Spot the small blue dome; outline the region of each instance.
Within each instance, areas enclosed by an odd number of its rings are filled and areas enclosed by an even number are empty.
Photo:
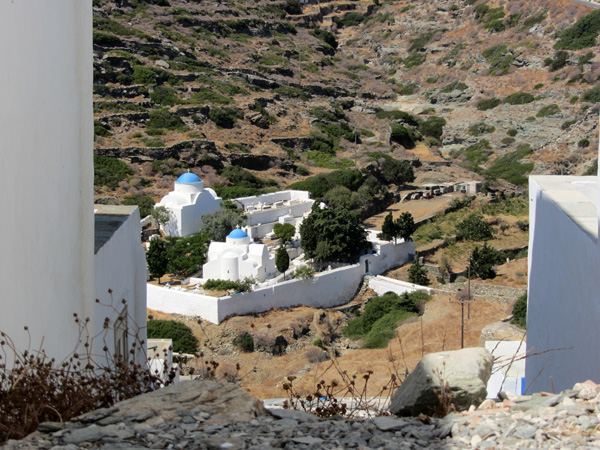
[[[227,236],[228,238],[239,239],[248,238],[248,235],[241,229],[235,229]]]
[[[196,175],[192,173],[188,172],[183,174],[177,179],[176,183],[188,184],[201,182],[201,179]]]

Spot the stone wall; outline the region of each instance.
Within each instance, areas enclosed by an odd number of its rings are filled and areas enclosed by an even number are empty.
[[[471,282],[471,289],[473,297],[477,299],[482,299],[490,301],[496,301],[508,304],[515,302],[519,297],[526,293],[526,289],[521,289]],[[443,285],[442,288],[433,290],[437,294],[455,295],[459,289],[466,289],[468,283],[464,282],[465,283],[455,283]]]

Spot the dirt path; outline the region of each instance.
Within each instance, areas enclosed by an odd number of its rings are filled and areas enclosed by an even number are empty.
[[[460,193],[450,193],[428,199],[415,200],[411,201],[401,202],[392,205],[384,212],[371,217],[364,222],[366,227],[370,229],[376,229],[380,230],[384,220],[388,213],[392,212],[394,219],[398,217],[404,212],[410,212],[413,216],[415,223],[436,215],[445,210],[455,198],[460,198],[464,195]]]

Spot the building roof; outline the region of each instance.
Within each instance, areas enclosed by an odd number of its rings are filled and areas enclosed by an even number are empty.
[[[176,181],[176,183],[188,184],[201,182],[201,179],[196,175],[190,172],[189,172],[182,174]]]
[[[228,238],[239,239],[248,238],[248,236],[246,232],[245,232],[241,229],[235,229],[227,236]]]
[[[134,205],[94,205],[94,213],[95,222],[94,229],[95,233],[94,240],[94,254],[97,254],[100,249],[110,240],[113,235],[120,227],[138,207]]]
[[[531,177],[540,187],[544,194],[551,200],[586,233],[593,239],[597,241],[598,235],[598,207],[600,202],[598,186],[598,177],[594,176],[577,176],[537,175]]]

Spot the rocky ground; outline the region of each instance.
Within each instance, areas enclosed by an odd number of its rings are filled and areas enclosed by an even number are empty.
[[[75,450],[79,448],[142,449],[191,449],[268,449],[272,448],[297,449],[313,448],[336,449],[356,448],[361,449],[504,449],[527,448],[552,449],[588,449],[600,447],[600,387],[590,381],[576,384],[573,389],[557,394],[539,394],[508,399],[498,402],[487,400],[467,412],[450,414],[440,419],[423,416],[416,418],[400,418],[388,416],[354,419],[335,417],[323,419],[301,411],[280,409],[271,404],[267,408],[240,389],[210,381],[190,381],[119,403],[111,408],[98,410],[64,423],[43,423],[36,432],[21,441],[10,441],[4,446],[7,450],[36,449]]]

